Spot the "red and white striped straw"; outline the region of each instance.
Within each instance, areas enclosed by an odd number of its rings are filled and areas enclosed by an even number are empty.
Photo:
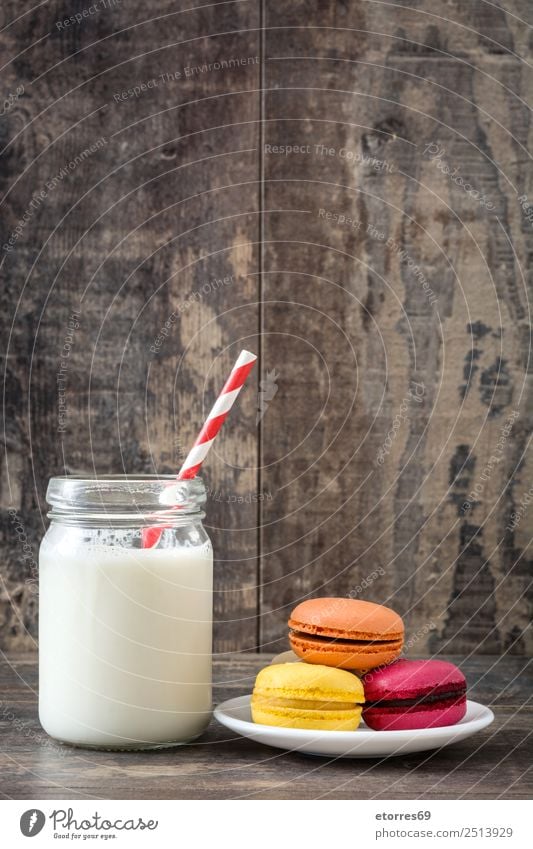
[[[227,380],[212,408],[177,476],[177,480],[192,479],[197,475],[221,427],[236,399],[257,359],[255,355],[243,349],[239,355]],[[158,542],[163,530],[162,525],[142,528],[142,548],[151,548]]]
[[[178,480],[191,479],[195,477],[211,447],[215,438],[242,388],[257,358],[255,354],[242,350],[225,384],[213,406],[208,416],[178,474]]]

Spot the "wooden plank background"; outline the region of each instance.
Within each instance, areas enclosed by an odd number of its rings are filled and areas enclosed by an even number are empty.
[[[215,639],[218,653],[284,648],[290,607],[312,594],[340,594],[388,602],[404,615],[414,652],[531,654],[531,451],[530,282],[533,251],[533,177],[530,163],[531,9],[526,0],[398,3],[331,0],[234,0],[213,4],[106,0],[92,14],[83,0],[42,4],[4,0],[0,36],[4,106],[0,116],[1,246],[2,324],[5,411],[0,489],[0,647],[6,651],[36,648],[36,550],[46,522],[44,494],[49,475],[65,472],[171,472],[176,468],[238,349],[245,346],[261,354],[261,369],[249,383],[205,470],[210,494],[208,524],[216,545]],[[60,433],[58,375],[65,349],[66,433]]]

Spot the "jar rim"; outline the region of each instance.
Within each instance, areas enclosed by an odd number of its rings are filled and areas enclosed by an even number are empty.
[[[88,482],[107,481],[128,482],[165,481],[178,481],[176,474],[148,474],[138,473],[133,475],[123,474],[74,475],[76,474],[66,475],[55,475],[50,478],[50,481],[65,481]],[[179,481],[182,484],[191,484],[197,481],[202,481],[202,477],[198,475],[193,478]]]
[[[123,475],[106,474],[102,475],[63,475],[50,478],[46,495],[46,499],[51,508],[47,516],[53,520],[74,523],[87,520],[93,523],[98,521],[143,524],[158,524],[179,521],[184,517],[194,515],[203,517],[202,507],[206,500],[206,490],[203,480],[198,476],[188,480],[178,480],[176,475],[148,474]]]

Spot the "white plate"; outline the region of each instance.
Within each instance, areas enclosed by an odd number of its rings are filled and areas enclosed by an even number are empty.
[[[452,726],[404,731],[373,731],[362,722],[357,731],[324,731],[275,727],[253,723],[251,719],[250,694],[225,701],[215,709],[214,716],[224,726],[241,735],[260,743],[278,748],[316,755],[331,757],[374,758],[418,752],[446,746],[463,740],[492,723],[494,715],[490,709],[478,703],[468,700],[466,715],[460,722]]]

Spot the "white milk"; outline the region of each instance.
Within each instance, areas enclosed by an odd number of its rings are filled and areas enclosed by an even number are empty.
[[[210,544],[187,548],[139,550],[101,545],[75,546],[69,551],[44,539],[40,555],[40,612],[39,635],[40,673],[40,720],[44,729],[55,738],[80,745],[101,747],[138,747],[189,741],[203,732],[211,716],[212,550]]]

